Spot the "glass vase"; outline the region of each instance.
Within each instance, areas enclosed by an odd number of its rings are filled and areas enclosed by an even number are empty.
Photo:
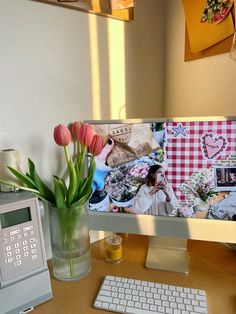
[[[90,243],[88,219],[88,211],[87,204],[74,208],[59,208],[51,207],[49,208],[50,222],[51,245],[52,253],[53,274],[56,279],[66,281],[72,281],[80,279],[90,272],[91,267],[90,248]]]
[[[200,200],[198,204],[194,206],[194,209],[193,207],[196,217],[197,218],[206,218],[207,215],[209,210],[209,203],[207,202],[201,201]]]

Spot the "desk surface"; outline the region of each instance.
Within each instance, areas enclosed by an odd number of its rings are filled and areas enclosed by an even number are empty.
[[[209,314],[236,314],[236,251],[231,250],[226,246],[218,243],[188,240],[189,262],[189,271],[188,275],[147,269],[144,267],[148,243],[148,238],[144,236],[130,235],[122,235],[123,239],[123,262],[119,264],[110,264],[105,261],[105,245],[104,240],[99,241],[91,245],[92,264],[92,270],[88,276],[76,282],[60,282],[51,277],[53,295],[53,299],[36,307],[33,313],[38,314],[67,314],[108,313],[110,312],[93,309],[92,305],[99,288],[105,275],[108,274],[164,283],[202,289],[207,292]],[[49,268],[52,266],[49,262]]]

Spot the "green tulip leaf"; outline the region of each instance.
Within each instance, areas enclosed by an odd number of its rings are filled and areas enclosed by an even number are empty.
[[[34,164],[32,164],[32,170],[31,168],[32,174],[34,178],[35,185],[38,190],[40,195],[43,195],[41,196],[49,201],[49,202],[54,204],[55,202],[55,198],[53,193],[44,183],[40,178],[35,168]]]
[[[29,174],[32,179],[34,179],[34,174],[35,166],[33,162],[33,161],[28,158],[28,164]]]
[[[88,201],[92,194],[92,190],[91,193],[90,193],[86,195],[85,195],[77,201],[72,204],[71,206],[74,207],[80,206],[84,204]]]
[[[58,181],[59,181],[61,185],[63,188],[65,194],[66,196],[67,188],[67,187],[64,180],[61,178],[55,175],[53,175],[53,179],[54,178]]]
[[[73,161],[70,159],[68,163],[69,174],[70,180],[68,190],[68,206],[72,204],[77,195],[77,177]]]
[[[26,175],[25,176],[22,172],[18,171],[15,169],[9,166],[6,168],[8,168],[10,172],[24,184],[28,187],[34,189],[36,187],[33,180]]]
[[[63,184],[58,180],[54,177],[55,196],[56,207],[59,208],[66,208],[65,197],[65,190]]]

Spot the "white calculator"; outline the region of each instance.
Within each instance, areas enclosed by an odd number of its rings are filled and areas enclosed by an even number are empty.
[[[25,309],[36,305],[52,297],[50,281],[45,252],[38,201],[32,194],[25,192],[20,192],[16,193],[0,193],[0,305],[0,314],[5,313],[17,313]]]

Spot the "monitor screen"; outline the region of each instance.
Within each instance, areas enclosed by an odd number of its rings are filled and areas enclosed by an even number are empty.
[[[93,182],[93,193],[89,203],[90,212],[112,213],[117,216],[123,213],[133,215],[138,214],[162,217],[192,218],[218,220],[235,220],[236,216],[236,120],[232,118],[208,118],[186,118],[146,120],[106,121],[90,121],[94,126],[96,133],[103,136],[105,145],[101,154],[96,157],[96,169]]]

